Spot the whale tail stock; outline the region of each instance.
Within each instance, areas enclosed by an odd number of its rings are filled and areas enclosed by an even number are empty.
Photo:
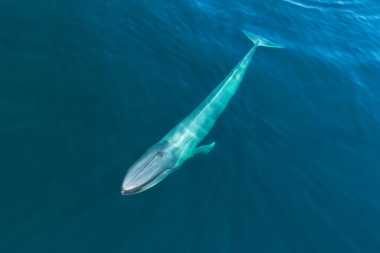
[[[247,37],[256,45],[257,43],[257,46],[271,47],[276,48],[284,48],[283,46],[276,44],[260,36],[249,32],[244,30],[242,30]]]

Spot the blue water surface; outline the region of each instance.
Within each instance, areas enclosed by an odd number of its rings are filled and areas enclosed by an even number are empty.
[[[380,252],[380,2],[372,0],[330,1],[326,0],[234,1],[202,0],[167,1],[143,0],[106,0],[58,1],[0,0],[0,252],[7,252],[256,252]],[[253,45],[240,30],[245,29],[283,45],[285,49],[258,48],[239,89],[203,143],[217,142],[209,154],[190,159],[176,172],[156,186],[142,193],[123,197],[119,191],[126,171],[140,156],[193,110],[228,74]]]

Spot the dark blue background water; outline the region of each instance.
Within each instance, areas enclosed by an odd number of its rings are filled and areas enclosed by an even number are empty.
[[[380,15],[380,4],[376,1],[289,1],[219,1],[215,0],[193,1],[72,1],[0,0],[0,252],[301,252],[380,252]],[[209,154],[190,159],[176,172],[150,190],[133,196],[121,196],[120,189],[123,178],[130,165],[197,106],[229,72],[253,45],[240,30],[245,29],[283,45],[285,49],[259,48],[238,91],[205,140],[206,145],[216,140],[216,146]]]

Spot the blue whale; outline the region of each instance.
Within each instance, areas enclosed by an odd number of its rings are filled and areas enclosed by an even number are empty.
[[[276,44],[262,37],[243,30],[244,34],[255,44],[252,48],[229,74],[208,96],[201,104],[176,126],[161,140],[146,151],[130,168],[127,172],[122,184],[121,193],[127,195],[138,193],[146,190],[152,187],[179,168],[186,160],[195,155],[208,153],[216,143],[214,142],[208,145],[197,147],[209,132],[219,116],[223,111],[238,88],[243,78],[247,68],[255,51],[259,46],[281,48],[283,47]]]

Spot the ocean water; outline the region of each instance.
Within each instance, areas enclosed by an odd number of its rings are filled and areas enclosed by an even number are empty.
[[[0,252],[236,252],[380,252],[380,2],[372,0],[330,1],[326,0],[236,1],[204,0],[200,1],[108,0],[58,1],[0,0]],[[252,46],[240,29],[251,31],[286,47],[282,49],[258,48],[239,89],[202,144],[217,143],[210,153],[190,159],[177,171],[156,186],[142,193],[126,197],[120,194],[121,183],[128,169],[139,157],[193,110],[227,75]]]

